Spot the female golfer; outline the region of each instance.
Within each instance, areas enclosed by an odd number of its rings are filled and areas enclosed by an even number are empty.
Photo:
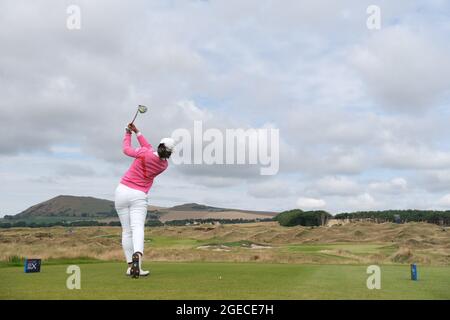
[[[147,276],[150,272],[142,270],[142,258],[144,250],[144,228],[147,211],[147,194],[153,183],[154,178],[165,170],[168,166],[168,160],[173,150],[175,141],[171,138],[166,138],[162,139],[155,152],[152,147],[138,130],[134,124],[129,124],[126,129],[125,136],[123,140],[123,151],[125,155],[135,158],[129,169],[122,178],[118,186],[115,191],[115,207],[119,217],[122,227],[122,244],[128,267],[126,274],[136,278],[140,276]],[[131,143],[131,137],[133,131],[136,135],[140,146],[139,148],[132,148]]]

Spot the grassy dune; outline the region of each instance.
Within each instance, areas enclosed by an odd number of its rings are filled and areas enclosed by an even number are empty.
[[[417,262],[423,265],[450,266],[450,230],[426,223],[390,224],[356,223],[340,226],[314,228],[300,227],[285,228],[273,223],[254,223],[256,224],[186,226],[182,227],[168,227],[146,228],[146,261],[164,261],[251,262],[329,264],[397,264]],[[70,228],[56,227],[35,229],[1,229],[0,234],[0,261],[8,261],[12,256],[47,259],[71,259],[83,257],[108,261],[121,261],[123,257],[120,241],[121,231],[119,227],[92,227]]]

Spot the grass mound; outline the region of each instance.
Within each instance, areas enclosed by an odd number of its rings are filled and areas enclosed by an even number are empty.
[[[391,256],[391,261],[398,263],[409,263],[413,261],[414,256],[412,251],[408,248],[401,248]]]
[[[424,223],[393,224],[389,223],[378,224],[365,222],[348,224],[337,227],[317,227],[313,228],[297,226],[287,228],[279,226],[277,222],[263,222],[259,223],[229,225],[179,226],[150,227],[146,228],[145,258],[154,261],[252,261],[256,249],[260,262],[307,263],[323,263],[330,264],[370,262],[375,260],[380,263],[408,263],[414,260],[422,263],[450,266],[450,232],[443,232],[441,228],[435,225]],[[59,259],[76,259],[82,257],[107,261],[123,261],[123,252],[121,245],[121,229],[116,227],[83,227],[75,228],[53,227],[51,228],[17,228],[0,230],[0,261],[8,262],[10,256],[40,258],[44,261]],[[223,245],[219,250],[197,250],[198,246]],[[409,248],[411,252],[406,252],[399,248]],[[293,253],[291,247],[297,248]]]

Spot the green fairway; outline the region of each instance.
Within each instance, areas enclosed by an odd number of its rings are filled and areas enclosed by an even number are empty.
[[[8,267],[4,266],[0,268],[0,299],[7,299],[450,299],[450,267],[419,267],[419,281],[409,281],[409,265],[382,266],[381,290],[369,290],[366,286],[366,266],[358,265],[310,265],[247,263],[150,263],[146,265],[152,272],[151,277],[134,280],[124,276],[124,264],[115,262],[93,263],[79,261],[62,261],[44,265],[40,274],[25,274],[22,267]],[[70,290],[66,288],[66,281],[69,276],[66,272],[67,265],[79,263],[81,270],[81,290]]]

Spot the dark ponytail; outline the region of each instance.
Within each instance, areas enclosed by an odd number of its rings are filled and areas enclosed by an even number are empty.
[[[161,144],[158,145],[157,152],[160,158],[165,159],[169,159],[171,155],[172,151],[168,150],[165,145],[161,143]]]

